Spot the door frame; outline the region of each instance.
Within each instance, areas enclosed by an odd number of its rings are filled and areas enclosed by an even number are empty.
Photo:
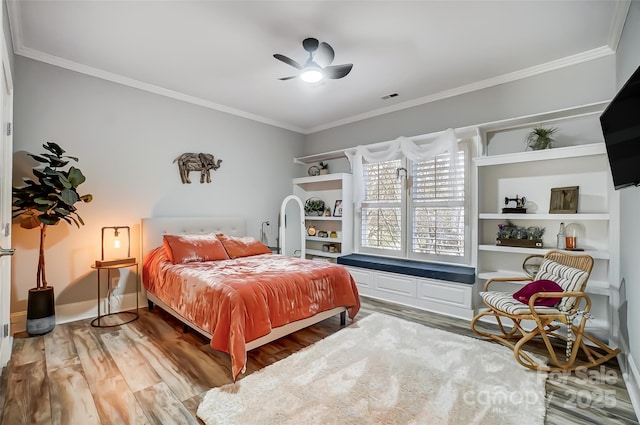
[[[7,124],[13,123],[13,84],[8,52],[8,48],[4,34],[4,27],[2,23],[2,17],[3,11],[0,10],[0,44],[2,67],[2,80],[3,86],[0,86],[0,162],[3,175],[2,184],[0,188],[0,195],[9,205],[8,210],[0,211],[0,239],[3,248],[11,248],[11,202],[13,143],[13,130],[7,132]],[[0,257],[0,367],[5,367],[10,358],[13,340],[10,324],[11,292],[11,256]]]

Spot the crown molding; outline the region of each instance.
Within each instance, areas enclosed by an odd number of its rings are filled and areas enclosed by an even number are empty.
[[[16,0],[8,0],[6,1],[10,31],[14,53],[17,53],[17,50],[23,47],[22,22],[20,11],[19,2]]]
[[[608,46],[615,52],[616,51],[621,37],[631,4],[631,0],[619,0],[617,3],[614,18],[611,24]]]
[[[16,51],[16,54],[32,59],[91,76],[149,92],[189,103],[244,118],[254,121],[300,133],[304,133],[303,129],[284,123],[261,116],[216,103],[194,96],[186,94],[137,80],[117,74],[112,73],[96,68],[84,65],[55,56],[43,53],[33,49],[23,47]]]
[[[305,130],[299,127],[233,108],[190,95],[168,89],[116,74],[51,55],[24,46],[24,41],[21,22],[19,0],[7,0],[7,7],[14,53],[25,57],[84,74],[145,91],[215,110],[269,125],[304,134]]]
[[[305,134],[309,134],[371,118],[405,109],[430,103],[452,97],[499,85],[538,75],[547,72],[559,69],[604,57],[616,53],[608,46],[601,47],[546,63],[481,81],[411,100],[387,107],[371,111],[308,129]]]

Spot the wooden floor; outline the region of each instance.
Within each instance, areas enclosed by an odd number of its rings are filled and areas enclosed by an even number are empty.
[[[59,325],[49,334],[39,337],[16,336],[11,359],[0,380],[1,425],[38,424],[84,425],[99,424],[200,424],[195,412],[203,394],[210,388],[231,382],[228,355],[211,350],[206,339],[192,332],[183,333],[181,324],[167,314],[157,309],[140,311],[140,320],[114,328],[92,328],[89,320]],[[613,362],[587,374],[551,375],[547,382],[547,424],[638,424],[617,364]],[[247,375],[281,359],[341,329],[339,319],[335,317],[249,352]],[[460,334],[473,336],[468,322],[426,312],[371,300],[363,299],[363,306],[357,320],[377,311]]]

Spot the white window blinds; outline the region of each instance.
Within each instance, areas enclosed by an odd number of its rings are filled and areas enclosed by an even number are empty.
[[[431,160],[417,162],[413,163],[413,172],[410,207],[412,221],[411,252],[417,254],[464,256],[465,218],[465,197],[464,152],[458,152],[456,159],[458,165],[451,167],[451,157],[447,155],[439,155]]]
[[[388,160],[383,162],[362,164],[363,198],[361,206],[359,252],[422,260],[464,263],[468,260],[466,207],[466,173],[467,149],[463,148],[452,155],[446,153],[440,154],[431,159],[412,161],[406,158]]]
[[[401,166],[401,160],[393,160],[372,164],[364,164],[363,171],[364,190],[365,194],[362,204],[361,217],[361,243],[363,247],[381,252],[385,250],[400,251],[402,247],[402,212],[403,188],[401,182],[397,177],[397,171]]]

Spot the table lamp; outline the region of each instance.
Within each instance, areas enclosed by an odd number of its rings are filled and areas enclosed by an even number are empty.
[[[135,263],[136,261],[135,257],[131,257],[130,248],[130,226],[107,226],[101,228],[101,259],[96,261],[96,267],[105,267],[110,266],[114,267],[120,265],[126,266]],[[113,230],[113,240],[105,240],[105,230]],[[115,255],[113,257],[105,258],[105,252]],[[126,244],[124,242],[125,235],[123,234],[126,229]],[[112,247],[107,246],[108,242],[112,242]],[[125,245],[126,247],[126,256],[123,255]]]

